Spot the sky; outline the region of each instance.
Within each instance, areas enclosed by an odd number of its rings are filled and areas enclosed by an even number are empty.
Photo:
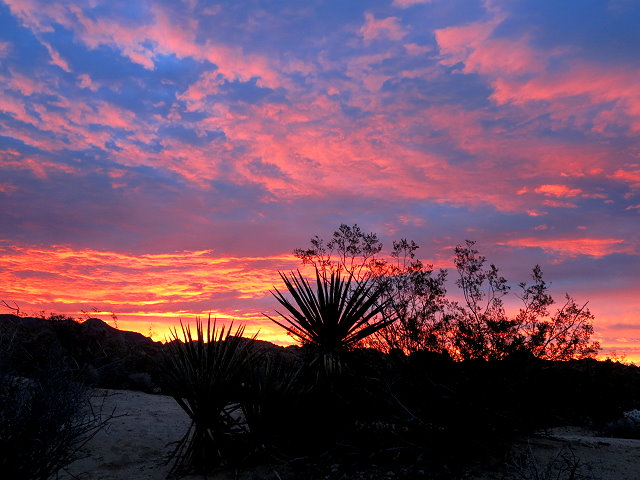
[[[451,268],[454,247],[470,238],[516,287],[539,263],[558,303],[567,292],[596,315],[595,330],[604,352],[640,362],[640,28],[640,2],[633,0],[274,0],[146,0],[0,0],[0,299],[19,306],[21,311],[97,315],[122,327],[163,338],[170,325],[210,313],[222,320],[245,323],[263,339],[283,343],[291,341],[262,314],[273,315],[277,304],[268,291],[281,283],[277,273],[299,267],[292,249],[308,246],[312,235],[327,237],[343,223],[377,233],[388,247],[393,239],[410,238],[420,245],[419,256],[438,268]]]

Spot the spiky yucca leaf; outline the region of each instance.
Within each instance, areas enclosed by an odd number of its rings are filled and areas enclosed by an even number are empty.
[[[276,311],[283,318],[279,320],[265,314],[265,316],[299,339],[302,344],[309,344],[320,348],[330,358],[353,347],[356,343],[392,322],[393,318],[375,318],[387,307],[383,302],[379,302],[381,291],[373,282],[366,280],[356,283],[351,275],[345,279],[337,272],[332,273],[330,277],[322,276],[316,268],[316,289],[314,290],[299,271],[286,275],[280,271],[280,275],[289,293],[293,298],[292,302],[276,288],[271,293],[286,310],[286,314]]]
[[[244,326],[239,327],[233,332],[233,325],[217,328],[216,323],[209,318],[205,326],[201,320],[197,318],[195,337],[189,325],[180,324],[181,330],[180,334],[175,328],[171,332],[171,342],[167,344],[166,369],[166,379],[170,393],[191,419],[191,426],[174,451],[174,460],[173,471],[186,471],[205,472],[217,463],[224,463],[224,456],[222,452],[224,437],[233,430],[237,422],[226,413],[227,406],[239,399],[238,389],[242,376],[246,371],[252,358],[251,346],[255,336],[250,339],[242,338]]]

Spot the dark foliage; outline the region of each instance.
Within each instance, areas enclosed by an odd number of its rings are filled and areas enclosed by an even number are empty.
[[[513,318],[508,318],[501,299],[508,294],[510,289],[505,278],[501,276],[497,267],[493,263],[486,267],[486,259],[474,248],[475,242],[467,241],[465,246],[457,246],[455,250],[455,263],[458,274],[457,285],[463,293],[464,301],[462,305],[450,301],[447,306],[449,321],[449,351],[458,359],[502,359],[517,351],[529,352],[537,357],[550,360],[568,360],[595,357],[600,347],[598,342],[592,341],[594,317],[585,304],[580,306],[568,294],[563,305],[552,315],[548,309],[555,301],[548,292],[548,284],[543,280],[542,271],[539,265],[534,266],[532,273],[533,284],[529,285],[524,281],[519,284],[523,306]]]
[[[4,478],[31,480],[48,480],[78,457],[81,446],[108,422],[114,413],[103,415],[102,409],[92,407],[89,388],[78,379],[77,372],[57,363],[55,358],[49,359],[38,358],[39,363],[31,367],[29,377],[21,376],[16,367],[15,359],[19,355],[18,330],[15,326],[5,326],[0,335],[0,452],[0,470]]]
[[[640,368],[590,359],[555,361],[543,359],[526,350],[518,349],[498,360],[476,359],[457,361],[448,353],[419,350],[407,355],[399,349],[384,353],[373,349],[351,348],[342,352],[343,370],[324,383],[311,365],[318,354],[312,346],[281,348],[228,333],[212,335],[203,325],[201,334],[181,333],[182,342],[174,341],[163,348],[190,348],[188,364],[177,364],[175,369],[186,383],[174,379],[170,392],[207,425],[199,451],[208,458],[199,464],[206,469],[225,462],[236,467],[250,461],[270,464],[281,478],[383,478],[389,470],[398,478],[451,478],[475,460],[500,459],[513,437],[553,425],[574,424],[614,431],[623,412],[640,407]],[[20,348],[1,357],[22,370],[27,368],[30,360],[43,367],[60,362],[71,365],[99,364],[99,360],[85,360],[86,335],[98,340],[112,365],[119,365],[123,379],[146,370],[130,361],[129,347],[117,349],[113,331],[105,328],[102,336],[91,330],[77,330],[82,324],[61,320],[53,325],[15,323],[13,334],[7,326],[1,339]],[[39,435],[48,435],[56,429],[44,426],[55,418],[44,414],[52,406],[59,410],[56,419],[66,418],[65,408],[74,405],[73,401],[58,403],[51,397],[74,398],[76,383],[53,381],[57,376],[37,376],[32,369],[32,380],[4,388],[6,404],[20,397],[24,408],[3,413],[4,425],[29,425],[24,419],[36,419],[29,429],[43,428]],[[227,358],[217,369],[202,359]],[[16,439],[3,449],[20,444],[20,453],[30,450]],[[251,361],[236,361],[245,347]],[[3,466],[8,472],[20,471],[12,478],[24,478],[22,471]],[[230,355],[205,354],[213,347]],[[33,464],[25,454],[10,457]],[[195,426],[185,439],[187,446],[195,434]],[[197,398],[197,403],[189,404],[188,397]],[[1,438],[16,438],[2,432]],[[61,342],[58,329],[65,332]],[[19,423],[10,419],[21,415]]]
[[[447,299],[445,285],[447,273],[444,269],[435,274],[433,267],[416,258],[417,243],[404,239],[394,241],[389,261],[380,255],[383,246],[375,233],[365,234],[357,225],[349,226],[343,224],[334,232],[330,241],[326,242],[318,235],[311,239],[311,248],[294,250],[294,254],[305,264],[312,264],[327,278],[328,273],[346,271],[359,282],[372,282],[380,289],[379,303],[383,305],[382,315],[391,321],[363,343],[385,351],[398,349],[408,354],[418,351],[446,352],[457,360],[483,359],[492,360],[504,358],[518,351],[529,352],[540,358],[552,360],[565,360],[595,357],[600,347],[598,342],[592,341],[594,317],[585,304],[579,304],[568,295],[554,314],[548,311],[555,301],[548,292],[548,284],[543,280],[542,269],[537,264],[532,271],[533,284],[519,283],[523,306],[515,316],[508,316],[503,305],[503,299],[512,289],[494,264],[487,265],[486,258],[475,249],[475,242],[469,241],[454,248],[454,262],[458,276],[456,281],[464,300],[458,303]]]
[[[90,392],[85,386],[75,381],[67,372],[57,371],[45,371],[37,378],[28,379],[0,374],[0,447],[3,453],[0,457],[0,470],[6,478],[44,480],[51,478],[60,470],[79,457],[79,449],[99,430],[105,425],[110,416],[90,409]]]
[[[241,338],[245,328],[241,327],[232,332],[232,326],[216,328],[216,322],[209,319],[205,325],[197,318],[194,337],[190,326],[181,324],[181,332],[174,330],[164,358],[167,391],[187,414],[191,420],[191,425],[174,450],[172,473],[206,473],[215,467],[226,464],[233,455],[230,445],[234,443],[236,433],[243,433],[239,402],[242,398],[241,388],[253,359],[251,341]]]
[[[591,360],[551,361],[537,358],[529,353],[519,352],[501,360],[488,361],[484,360],[455,361],[446,354],[423,351],[407,356],[398,352],[383,354],[374,350],[356,349],[347,353],[346,367],[328,389],[306,374],[302,355],[298,370],[291,363],[278,374],[279,366],[263,368],[272,370],[261,380],[272,386],[261,386],[261,393],[252,397],[257,404],[265,405],[260,431],[249,421],[250,433],[267,432],[261,439],[263,447],[261,459],[275,462],[284,478],[337,478],[357,478],[357,471],[380,475],[392,470],[398,478],[453,478],[472,463],[502,458],[515,437],[556,425],[581,425],[593,428],[603,428],[624,411],[637,407],[640,396],[640,368],[614,363]],[[279,420],[283,424],[282,436],[278,434]]]
[[[444,315],[446,270],[435,272],[432,265],[425,264],[415,256],[418,244],[404,238],[393,242],[390,261],[379,255],[383,246],[375,233],[364,233],[357,224],[352,226],[342,224],[327,243],[319,235],[311,239],[311,249],[294,249],[294,254],[305,264],[312,264],[326,277],[332,272],[345,272],[353,276],[356,282],[368,281],[375,284],[380,293],[378,304],[382,305],[382,315],[388,321],[386,326],[367,339],[364,344],[385,351],[400,349],[407,353],[427,348],[436,352],[446,347],[443,343],[443,332],[447,327]]]
[[[272,321],[285,329],[311,351],[316,353],[311,364],[316,364],[324,375],[330,376],[341,372],[344,354],[364,339],[394,321],[395,317],[382,317],[382,312],[386,309],[387,302],[379,302],[382,290],[378,285],[365,279],[353,283],[353,273],[344,279],[340,271],[331,272],[328,276],[323,274],[316,268],[316,286],[315,291],[300,272],[288,276],[281,273],[281,277],[293,301],[291,301],[276,288],[272,293],[281,305],[286,309],[286,313],[276,312],[281,316],[281,320],[265,315]]]

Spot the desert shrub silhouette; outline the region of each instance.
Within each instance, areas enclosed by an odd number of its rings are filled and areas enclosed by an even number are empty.
[[[364,233],[357,224],[352,226],[342,224],[327,241],[317,235],[311,238],[311,248],[297,248],[293,252],[303,263],[315,266],[326,279],[330,273],[345,272],[353,277],[355,283],[364,282],[376,285],[380,292],[376,304],[385,303],[379,314],[389,322],[366,339],[365,344],[386,351],[399,349],[408,354],[422,350],[437,352],[447,351],[456,360],[480,359],[493,360],[504,358],[518,351],[528,351],[540,358],[555,360],[595,358],[600,348],[598,341],[592,341],[594,316],[587,307],[587,303],[580,304],[567,294],[565,300],[555,312],[548,311],[555,301],[549,293],[549,284],[543,280],[542,269],[537,265],[532,268],[532,284],[522,282],[518,284],[523,305],[515,315],[508,316],[502,301],[512,288],[496,266],[488,263],[475,247],[475,242],[469,240],[455,248],[453,258],[458,276],[456,283],[464,300],[456,301],[447,298],[445,284],[447,270],[434,271],[433,267],[416,258],[417,243],[403,238],[394,242],[388,258],[380,254],[383,246],[375,233]]]
[[[100,407],[94,409],[90,402],[91,393],[86,385],[78,381],[78,374],[53,360],[32,370],[29,377],[19,376],[14,367],[15,359],[24,355],[13,342],[17,331],[5,327],[0,335],[0,452],[0,470],[4,478],[31,480],[45,480],[56,477],[58,472],[80,456],[80,448],[108,422],[114,413],[104,416]]]
[[[171,342],[166,345],[165,365],[166,369],[166,389],[191,419],[191,426],[178,443],[172,455],[172,473],[205,473],[213,468],[228,463],[233,457],[233,443],[242,434],[244,421],[238,413],[237,406],[242,397],[243,384],[254,355],[251,345],[253,339],[243,339],[244,327],[240,326],[234,330],[232,325],[219,327],[209,318],[206,323],[196,319],[195,338],[190,326],[181,323],[181,333],[174,329],[171,335]]]
[[[579,305],[567,293],[564,304],[553,314],[548,310],[555,302],[548,291],[549,285],[543,280],[542,268],[538,264],[533,267],[531,276],[533,281],[530,285],[525,282],[519,283],[523,305],[515,316],[507,316],[502,300],[512,289],[494,264],[485,267],[486,258],[478,253],[474,242],[467,240],[465,245],[458,245],[455,249],[454,261],[458,275],[456,282],[465,299],[461,302],[449,302],[446,308],[448,319],[447,341],[449,352],[459,360],[477,359],[494,360],[505,358],[516,352],[529,352],[539,358],[565,361],[573,359],[594,358],[600,349],[599,342],[592,341],[594,317],[585,304]]]
[[[381,293],[377,303],[383,305],[381,312],[382,317],[391,321],[366,339],[365,344],[384,351],[399,349],[408,353],[428,348],[435,351],[444,350],[442,331],[447,327],[444,313],[447,271],[442,269],[436,272],[432,265],[424,263],[415,256],[419,245],[404,237],[394,242],[388,259],[380,254],[384,246],[375,233],[364,233],[356,223],[352,226],[342,224],[327,241],[316,235],[310,240],[311,248],[296,248],[293,252],[304,264],[313,265],[326,277],[332,272],[342,272],[352,276],[356,283],[366,281],[375,284]]]

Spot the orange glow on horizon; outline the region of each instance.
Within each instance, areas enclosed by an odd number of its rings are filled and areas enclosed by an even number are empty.
[[[265,317],[264,313],[274,316],[278,305],[269,292],[275,286],[280,289],[281,281],[277,271],[291,271],[300,267],[300,260],[290,254],[265,257],[218,257],[210,250],[138,255],[54,246],[43,248],[29,248],[4,245],[0,250],[0,300],[17,303],[22,313],[31,315],[57,313],[79,318],[97,317],[122,330],[135,331],[164,342],[172,328],[178,328],[180,321],[191,323],[197,317],[206,318],[210,316],[225,324],[246,325],[246,335],[258,334],[258,338],[280,345],[291,345],[296,341]],[[633,292],[621,292],[615,309],[603,307],[611,303],[605,293],[594,293],[590,307],[596,315],[595,337],[603,346],[602,359],[613,352],[626,356],[627,361],[640,362],[638,311],[633,305]],[[527,247],[538,246],[562,256],[581,255],[599,256],[628,249],[628,245],[616,238],[543,241],[524,238],[503,243],[513,247]],[[311,274],[310,266],[302,270]],[[451,267],[448,263],[437,267]]]

